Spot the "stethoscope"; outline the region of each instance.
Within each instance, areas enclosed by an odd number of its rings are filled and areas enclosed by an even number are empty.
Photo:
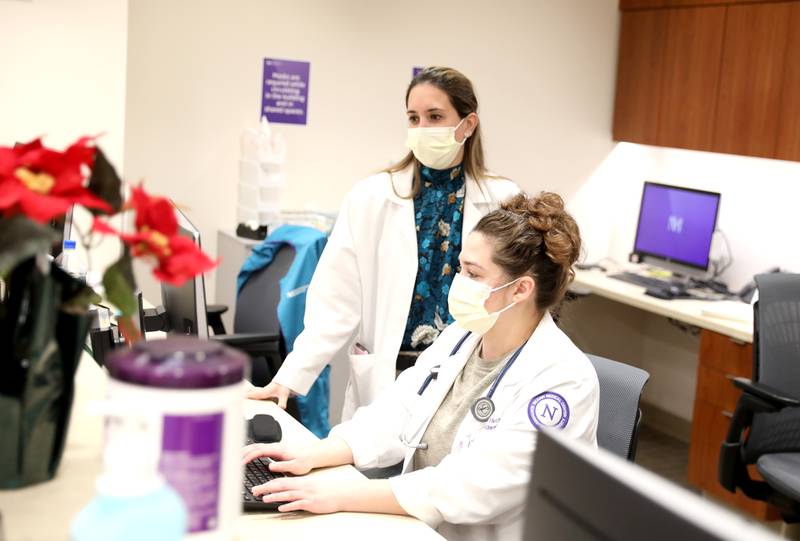
[[[514,353],[507,362],[493,382],[485,396],[480,397],[474,401],[470,409],[473,416],[479,423],[484,423],[491,417],[495,410],[495,405],[492,398],[503,377],[513,364],[527,343],[527,339]],[[417,395],[422,396],[432,381],[436,380],[438,377],[440,365],[433,366],[430,372],[418,390]],[[417,444],[412,443],[413,438],[406,438],[402,430],[400,437],[401,442],[408,447],[424,450],[428,447],[426,443],[421,442]],[[471,334],[471,332],[467,332],[456,344],[449,355],[451,357],[457,354],[461,347]]]

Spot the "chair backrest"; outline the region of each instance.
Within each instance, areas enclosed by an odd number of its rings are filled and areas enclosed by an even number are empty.
[[[234,320],[234,333],[265,333],[280,334],[280,327],[277,310],[280,299],[280,281],[287,273],[295,257],[295,250],[290,244],[284,244],[277,252],[270,264],[252,275],[243,286],[237,298]]]
[[[638,438],[638,428],[641,417],[639,403],[643,388],[650,376],[648,372],[635,367],[594,355],[587,355],[595,369],[599,380],[600,396],[599,418],[597,436],[599,446],[631,461],[635,458],[636,445]]]
[[[756,304],[754,324],[754,376],[755,380],[796,398],[800,398],[800,274],[784,273],[772,273],[755,276],[755,280],[758,288],[758,300]]]

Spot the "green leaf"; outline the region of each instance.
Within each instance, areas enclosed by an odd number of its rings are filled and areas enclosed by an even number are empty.
[[[5,276],[20,262],[38,253],[48,253],[52,244],[59,239],[57,233],[48,227],[32,221],[20,215],[5,219],[0,219],[0,276]]]
[[[105,156],[98,146],[95,153],[95,159],[87,189],[108,203],[112,208],[114,213],[118,212],[122,206],[121,181],[114,168]],[[88,209],[94,214],[99,214],[103,211],[92,209]]]
[[[61,305],[61,310],[67,313],[75,315],[83,315],[87,313],[90,305],[93,304],[98,304],[102,302],[102,298],[89,286],[85,286],[79,290],[76,294],[65,300]]]
[[[138,304],[134,295],[135,281],[134,281],[130,255],[126,250],[123,256],[115,263],[106,270],[103,277],[103,283],[107,299],[112,303],[121,311],[122,315],[131,317],[138,314]]]

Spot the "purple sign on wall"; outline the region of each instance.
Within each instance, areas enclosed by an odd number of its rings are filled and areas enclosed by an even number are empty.
[[[307,110],[310,66],[309,62],[265,58],[263,72],[263,87],[261,116],[266,115],[269,122],[296,124],[306,125],[307,121]]]
[[[415,77],[417,77],[415,76],[425,68],[422,67],[413,67],[412,72],[412,78]]]

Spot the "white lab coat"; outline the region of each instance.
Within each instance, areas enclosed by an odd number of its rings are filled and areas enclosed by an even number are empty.
[[[550,423],[564,418],[553,408],[558,402],[541,400],[542,393],[557,393],[567,404],[570,413],[562,432],[595,446],[599,403],[599,386],[596,374],[589,360],[554,323],[550,315],[546,314],[519,356],[500,382],[493,397],[496,408],[489,420],[482,425],[468,412],[456,433],[450,453],[437,466],[411,472],[414,449],[401,443],[401,436],[414,445],[419,443],[431,419],[476,346],[478,338],[470,336],[454,356],[449,354],[466,332],[454,323],[421,355],[415,366],[403,372],[389,392],[385,392],[372,404],[358,410],[350,421],[334,427],[330,436],[343,438],[352,450],[356,467],[363,469],[389,466],[403,460],[403,474],[390,480],[393,492],[401,506],[410,514],[437,528],[444,537],[455,540],[517,540],[521,538],[524,520],[524,507],[537,431],[532,419],[548,422],[546,407],[550,406]],[[435,365],[441,365],[438,377],[418,396],[421,385]]]
[[[396,361],[405,330],[418,268],[418,257],[413,199],[405,199],[394,193],[389,173],[380,173],[359,182],[346,197],[329,240],[319,262],[307,293],[304,330],[297,338],[291,351],[273,381],[305,395],[320,373],[336,354],[358,341],[371,353],[364,355],[350,355],[350,376],[345,395],[342,419],[349,419],[357,408],[370,403],[395,380]],[[503,179],[484,179],[479,182],[467,175],[462,232],[465,238],[482,216],[519,191],[513,182]],[[411,192],[412,168],[391,175],[397,193],[403,195]]]

